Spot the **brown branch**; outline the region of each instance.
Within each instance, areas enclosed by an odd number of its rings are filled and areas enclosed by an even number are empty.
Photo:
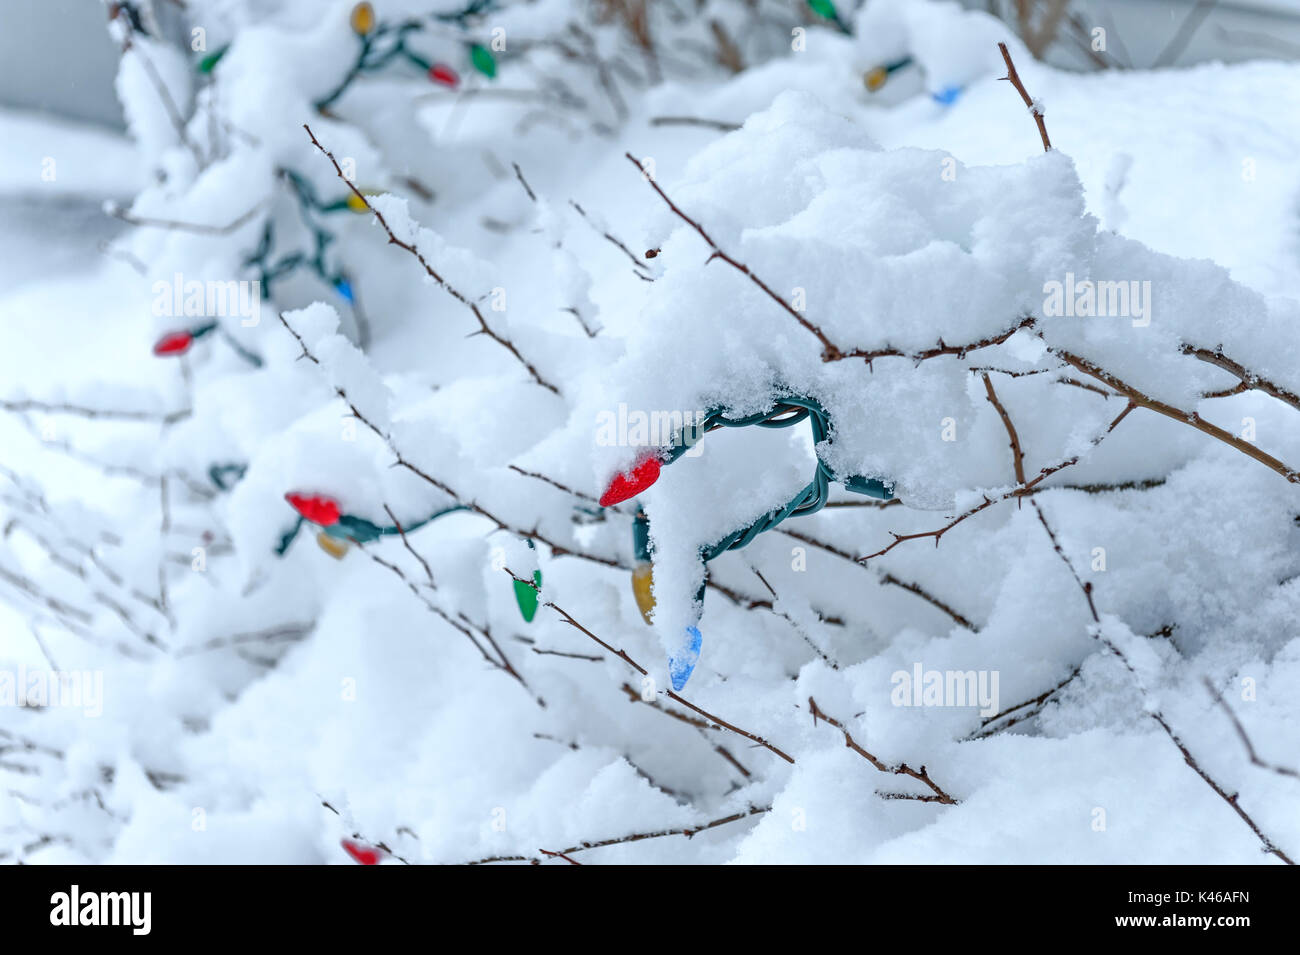
[[[819,719],[840,730],[845,740],[845,746],[864,758],[875,768],[882,773],[897,775],[905,775],[922,783],[933,792],[934,797],[920,797],[928,801],[933,801],[948,805],[957,805],[958,801],[949,795],[930,778],[924,765],[917,770],[902,762],[896,766],[889,766],[880,760],[855,741],[851,734],[842,723],[820,710],[812,696],[808,701],[815,725]],[[892,794],[887,798],[914,798],[903,794]]]
[[[529,199],[536,204],[537,197],[530,185],[527,181],[518,162],[512,162],[512,166],[517,179],[525,191]]]
[[[1024,496],[1048,477],[1077,463],[1083,457],[1082,453],[1049,467],[1043,468],[1036,477],[996,497],[990,498],[986,496],[980,504],[968,510],[937,530],[902,535],[890,532],[894,539],[889,545],[879,551],[858,559],[863,563],[887,553],[905,541],[933,537],[937,547],[942,536],[967,519],[995,504],[1011,498]],[[1106,438],[1138,404],[1131,400],[1105,430],[1090,442],[1089,451]]]
[[[1288,865],[1295,865],[1294,861],[1263,832],[1250,815],[1245,812],[1238,803],[1238,794],[1229,795],[1199,764],[1188,748],[1175,733],[1160,713],[1156,712],[1151,714],[1183,756],[1185,762],[1219,797],[1225,801],[1248,826],[1259,840],[1265,851],[1276,856]]]
[[[825,508],[867,508],[882,509],[893,506],[901,506],[902,500],[894,497],[887,500],[851,500],[826,502]]]
[[[547,655],[594,662],[600,662],[606,659],[602,656],[583,654],[556,650],[544,649],[533,647],[532,652],[538,655]]]
[[[164,229],[170,231],[181,231],[204,235],[220,236],[229,234],[253,219],[265,204],[263,200],[236,218],[225,225],[216,225],[157,218],[137,216],[124,210],[114,202],[105,204],[105,214],[132,225]]]
[[[1007,67],[1007,76],[1002,78],[1010,82],[1020,95],[1025,104],[1032,112],[1041,137],[1045,152],[1050,152],[1052,147],[1048,135],[1042,110],[1026,90],[1016,70],[1006,44],[1000,41],[998,46]]]
[[[834,670],[840,670],[838,662],[824,651],[812,638],[803,625],[787,612],[776,609],[775,603],[779,601],[779,597],[776,591],[757,567],[751,565],[751,570],[767,590],[773,599],[772,613],[787,621],[798,635],[804,640],[824,662]]]
[[[94,419],[172,424],[188,417],[192,414],[192,409],[187,409],[166,413],[137,410],[97,408],[60,402],[48,402],[30,399],[0,399],[0,409],[17,413],[38,412],[52,414],[69,414]]]
[[[962,345],[946,345],[941,338],[936,347],[912,353],[889,346],[878,349],[854,349],[845,351],[831,341],[822,329],[797,311],[746,265],[740,262],[721,249],[700,223],[683,212],[648,173],[642,163],[629,153],[625,153],[626,158],[636,166],[646,181],[675,215],[694,230],[713,251],[708,260],[720,259],[742,274],[816,338],[822,346],[821,358],[825,362],[853,359],[862,359],[869,365],[877,358],[890,357],[903,357],[918,361],[946,355],[964,358],[969,352],[1005,342],[1018,331],[1034,326],[1036,319],[1028,315],[1011,328],[990,337]],[[656,257],[660,250],[654,249],[646,253],[647,258]]]
[[[636,166],[645,180],[676,216],[696,231],[712,250],[709,260],[720,259],[747,277],[757,287],[795,319],[798,324],[817,338],[823,347],[822,356],[823,361],[839,360],[843,353],[825,334],[822,329],[805,318],[745,265],[733,258],[722,250],[699,223],[681,210],[647,172],[643,164],[629,153],[625,153],[626,158]]]
[[[415,550],[411,544],[401,523],[388,505],[384,502],[383,507],[397,529],[401,540],[406,550],[419,561],[425,572],[429,587],[436,589],[436,582],[430,566],[425,558]]]
[[[723,825],[771,811],[771,806],[751,807],[746,810],[693,827],[684,827],[637,833],[625,836],[596,841],[585,841],[577,845],[562,850],[562,854],[570,854],[613,845],[630,843],[669,836],[680,835],[688,838]]]
[[[542,377],[535,367],[522,355],[511,340],[498,334],[489,326],[477,304],[445,280],[425,258],[416,245],[399,239],[388,224],[383,214],[372,205],[369,200],[344,174],[336,158],[319,143],[308,125],[304,124],[313,145],[330,160],[339,178],[375,217],[388,236],[389,244],[395,245],[412,255],[435,283],[469,310],[479,325],[479,334],[485,335],[505,349],[522,365],[537,384],[557,395],[561,393],[557,387]]]
[[[1076,666],[1064,680],[1035,697],[1015,705],[982,720],[980,729],[965,738],[968,740],[981,739],[1006,730],[1017,724],[1038,714],[1045,703],[1077,677],[1082,670]],[[1031,707],[1038,707],[1031,712],[1022,714],[996,729],[991,728],[993,724],[1013,713]]]
[[[939,598],[928,592],[917,583],[905,581],[889,573],[879,573],[876,580],[883,585],[895,586],[914,594],[944,613],[961,626],[972,631],[978,630],[970,620]],[[780,533],[863,567],[865,559],[856,558],[848,552],[799,532],[782,527]]]
[[[428,599],[400,567],[380,557],[361,543],[357,547],[372,560],[401,579],[407,587],[426,608],[467,638],[488,664],[512,677],[531,695],[541,708],[546,708],[546,701],[541,697],[536,695],[525,679],[516,669],[486,628],[474,625],[462,616],[454,617]],[[471,630],[471,626],[484,638],[496,653],[496,658],[483,645]]]
[[[697,706],[671,690],[663,690],[664,695],[705,718],[767,749],[792,765],[795,759],[763,738],[739,727]],[[610,644],[586,628],[562,608],[551,601],[545,601],[543,605],[557,612],[566,623],[578,630],[610,653],[622,660],[642,676],[649,676],[648,671],[631,657],[627,652]],[[540,589],[534,581],[525,579],[514,573],[506,566],[503,570],[514,580],[531,587],[540,594]]]
[[[1234,712],[1207,676],[1204,680],[1204,685],[1215,701],[1226,713],[1245,749],[1251,763],[1256,766],[1270,771],[1276,774],[1300,780],[1300,773],[1295,769],[1278,764],[1263,760],[1259,757],[1244,727]]]
[[[1246,390],[1257,390],[1286,403],[1295,409],[1300,411],[1300,396],[1259,376],[1240,363],[1225,355],[1220,345],[1213,350],[1186,344],[1179,346],[1182,354],[1191,356],[1224,370],[1238,378],[1239,384],[1234,388],[1219,392],[1208,394],[1202,397],[1218,397],[1240,393]]]
[[[1089,361],[1064,350],[1048,346],[1050,351],[1085,374],[1104,383],[1129,399],[1131,404],[1150,409],[1181,423],[1188,425],[1222,442],[1270,468],[1292,483],[1300,483],[1300,472],[1263,451],[1251,443],[1239,438],[1201,418],[1198,413],[1185,411],[1153,398]]]
[[[741,128],[740,124],[730,122],[690,116],[655,116],[650,119],[650,126],[687,125],[713,129],[724,132],[731,132]]]
[[[1018,434],[1005,407],[997,396],[988,374],[984,373],[982,377],[986,392],[987,399],[994,407],[1001,418],[1009,439],[1015,476],[1018,484],[1024,485],[1027,481],[1024,466],[1024,454],[1020,444]]]
[[[202,643],[179,648],[175,652],[175,656],[180,657],[208,651],[247,644],[282,640],[293,641],[301,640],[314,629],[314,623],[306,624],[292,623],[257,631],[246,632],[225,636],[214,637]]]
[[[1267,836],[1249,814],[1239,806],[1238,794],[1229,795],[1200,765],[1191,752],[1171,727],[1161,710],[1149,710],[1149,715],[1154,719],[1181,754],[1187,764],[1249,827],[1261,843],[1265,851],[1275,855],[1289,865],[1295,865],[1294,861]],[[1124,652],[1111,640],[1103,635],[1101,621],[1093,596],[1092,582],[1084,582],[1061,546],[1054,532],[1036,501],[1030,501],[1056,552],[1065,564],[1084,595],[1093,623],[1090,634],[1112,652],[1128,671],[1143,696],[1147,695],[1144,683]]]
[[[707,738],[706,730],[722,731],[724,727],[676,711],[655,700],[645,700],[630,684],[624,683],[620,688],[628,697],[630,702],[643,704],[667,716],[694,728],[713,748],[721,756],[747,779],[753,775],[723,744],[715,744]]]
[[[581,867],[582,863],[573,859],[563,851],[549,851],[545,849],[538,849],[542,854],[549,857],[562,859],[572,865]]]
[[[856,349],[839,353],[833,360],[862,359],[869,365],[876,359],[887,357],[899,357],[918,362],[944,356],[953,356],[964,359],[969,352],[1004,343],[1020,330],[1034,327],[1037,320],[1032,316],[1026,316],[1013,326],[1001,332],[973,342],[957,345],[948,345],[940,338],[936,346],[915,352],[907,352],[892,346],[875,349]]]
[[[524,476],[539,480],[582,500],[594,503],[598,503],[597,497],[576,490],[545,475],[538,472],[529,471],[510,463],[508,468]]]
[[[646,267],[626,245],[626,244],[607,230],[597,225],[579,203],[570,198],[569,203],[590,226],[611,244],[622,252],[632,263],[634,268],[639,271],[644,271]]]
[[[595,841],[585,841],[574,846],[552,852],[539,850],[549,857],[565,857],[588,850],[678,835],[690,838],[700,833],[734,822],[771,811],[771,806],[755,807],[751,805],[748,809],[693,827],[682,827],[635,833],[624,836]],[[480,865],[501,862],[529,862],[536,865],[543,861],[534,857],[517,855],[513,856],[492,856],[464,863],[466,865]],[[570,859],[573,864],[579,864]]]

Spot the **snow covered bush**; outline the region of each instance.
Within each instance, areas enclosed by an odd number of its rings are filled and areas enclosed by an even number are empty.
[[[203,862],[1291,862],[1300,851],[1295,735],[1300,675],[1300,354],[1294,235],[1275,219],[1231,218],[1297,195],[1274,120],[1240,121],[1225,142],[1215,118],[1298,88],[1296,66],[1257,64],[1172,75],[1085,78],[1041,67],[999,21],[940,2],[872,0],[862,10],[774,3],[527,2],[456,4],[190,1],[191,50],[171,46],[140,5],[110,4],[110,26],[124,50],[118,86],[150,185],[113,214],[132,224],[69,317],[80,339],[8,390],[0,572],[11,705],[0,711],[0,770],[7,774],[0,853],[22,861]],[[1193,186],[1209,210],[1168,203]],[[1213,108],[1176,111],[1188,88]]]

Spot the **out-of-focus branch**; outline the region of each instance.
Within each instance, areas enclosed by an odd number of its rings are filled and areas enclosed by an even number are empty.
[[[557,395],[561,392],[555,385],[543,378],[534,365],[523,356],[513,342],[490,327],[476,303],[450,284],[433,267],[414,244],[399,239],[388,224],[383,214],[372,205],[369,200],[344,174],[337,160],[331,152],[321,145],[308,125],[304,125],[312,143],[332,164],[338,177],[359,201],[370,211],[387,234],[389,242],[411,254],[435,283],[470,311],[479,326],[479,334],[485,335],[509,352],[525,369],[537,384]]]

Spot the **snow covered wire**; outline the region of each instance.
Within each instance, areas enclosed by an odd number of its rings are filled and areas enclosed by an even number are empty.
[[[755,426],[767,429],[790,427],[806,419],[811,422],[813,443],[817,457],[812,481],[785,504],[748,525],[735,530],[704,550],[701,555],[703,561],[708,562],[728,550],[738,550],[748,545],[761,533],[775,528],[788,517],[809,515],[821,510],[828,503],[830,482],[840,483],[850,491],[880,500],[889,500],[894,496],[887,485],[878,479],[857,476],[839,477],[822,457],[831,439],[832,426],[825,408],[813,398],[786,394],[778,397],[776,406],[771,410],[735,418],[725,409],[717,409],[705,415],[702,422],[686,426],[692,433],[689,437],[684,431],[675,434],[667,450],[660,450],[664,465],[672,463],[691,450],[704,434],[721,427],[736,428]]]

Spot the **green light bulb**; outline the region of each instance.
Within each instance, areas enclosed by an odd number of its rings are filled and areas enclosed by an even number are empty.
[[[484,46],[477,44],[472,44],[470,51],[470,57],[473,67],[489,78],[495,77],[497,68],[495,59],[490,51]]]
[[[829,0],[808,0],[809,7],[818,15],[829,20],[838,20],[838,14],[833,3]]]
[[[531,622],[534,618],[537,611],[542,580],[541,570],[536,570],[533,575],[533,581],[536,587],[530,586],[527,582],[519,580],[513,581],[515,595],[521,614],[526,622]]]

